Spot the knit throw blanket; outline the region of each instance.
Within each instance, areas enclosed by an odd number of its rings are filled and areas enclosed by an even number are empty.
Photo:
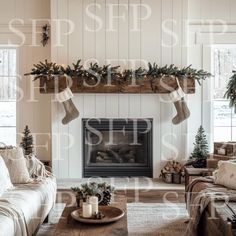
[[[0,206],[0,213],[1,215],[11,219],[13,223],[14,228],[13,231],[14,231],[14,235],[24,236],[28,236],[27,227],[27,226],[25,222],[25,218],[23,213],[20,208],[4,199],[2,199],[0,198],[1,203]],[[0,235],[2,235],[1,233],[1,229],[0,231]]]
[[[201,191],[193,198],[194,191],[194,187],[197,183],[201,182],[210,183],[214,183],[214,179],[211,177],[205,178],[201,177],[192,181],[188,187],[186,192],[187,194],[187,207],[190,217],[185,235],[188,236],[197,236],[198,231],[199,223],[204,212],[209,204],[210,203],[217,201],[236,201],[236,191],[234,190],[230,190],[222,186],[219,186],[207,188]]]
[[[36,156],[32,154],[33,155],[29,155],[25,156],[28,170],[31,178],[33,178],[35,180],[42,180],[42,179],[47,177],[51,177],[53,176],[52,173],[47,170],[46,169],[44,165],[40,160],[36,158]]]

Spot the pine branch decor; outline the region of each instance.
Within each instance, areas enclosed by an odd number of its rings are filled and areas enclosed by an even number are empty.
[[[233,75],[230,77],[227,87],[227,89],[225,93],[224,98],[229,99],[229,107],[235,108],[234,109],[235,114],[236,112],[236,71],[233,71]]]
[[[30,131],[28,127],[28,125],[26,125],[26,126],[23,133],[24,137],[23,135],[22,142],[21,141],[20,145],[22,148],[25,155],[29,155],[34,153],[33,136],[32,136]]]
[[[34,80],[40,79],[42,77],[47,77],[47,79],[51,79],[55,76],[63,75],[63,72],[61,66],[60,66],[55,63],[49,62],[46,59],[45,62],[46,63],[40,62],[38,64],[34,64],[34,68],[32,69],[30,73],[26,73],[25,75],[33,75],[35,76]]]
[[[45,24],[46,25],[42,26],[42,38],[41,42],[43,46],[44,48],[48,42],[48,41],[50,37],[49,36],[49,32],[50,28],[49,25]]]
[[[194,149],[192,153],[191,154],[190,159],[194,161],[193,164],[194,167],[205,167],[206,165],[206,160],[209,153],[209,149],[208,142],[206,137],[204,127],[203,129],[202,125],[201,125],[198,130],[197,134],[195,137]]]
[[[114,186],[112,186],[108,184],[105,182],[101,183],[91,182],[92,183],[87,183],[83,184],[82,183],[80,187],[74,187],[70,188],[78,195],[76,196],[84,199],[88,196],[97,196],[99,201],[99,205],[109,205],[111,201],[112,194],[113,194],[115,190]]]
[[[141,67],[135,70],[129,69],[121,71],[119,66],[114,66],[108,65],[100,66],[96,63],[91,63],[89,69],[85,69],[81,64],[81,60],[79,60],[74,64],[73,62],[72,67],[68,65],[64,69],[64,67],[52,62],[44,61],[46,62],[39,62],[38,64],[34,64],[34,66],[30,72],[24,75],[35,75],[34,81],[43,77],[47,77],[47,79],[51,79],[56,76],[62,76],[64,75],[74,77],[81,77],[79,76],[95,79],[99,77],[102,79],[106,79],[109,74],[113,80],[123,81],[127,81],[133,78],[140,79],[144,79],[147,75],[155,79],[159,79],[164,76],[174,76],[180,79],[183,79],[191,77],[197,80],[199,84],[208,77],[212,76],[211,74],[201,69],[199,70],[193,69],[190,64],[188,67],[179,68],[171,64],[170,66],[166,65],[162,67],[157,65],[156,63],[148,63],[148,69],[141,68]]]

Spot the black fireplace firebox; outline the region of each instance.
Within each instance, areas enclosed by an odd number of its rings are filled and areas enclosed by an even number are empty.
[[[83,127],[83,177],[90,177],[94,176],[109,177],[124,176],[122,177],[133,176],[140,176],[153,177],[153,168],[152,164],[153,146],[152,127],[153,120],[149,118],[147,119],[102,119],[95,118],[91,119],[82,119]]]

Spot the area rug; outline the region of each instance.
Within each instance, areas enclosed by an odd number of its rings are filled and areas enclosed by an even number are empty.
[[[178,236],[183,236],[187,226],[186,221],[188,217],[186,208],[186,204],[182,203],[170,204],[171,203],[164,204],[166,203],[132,203],[127,205],[128,227],[128,231],[130,236]]]
[[[168,203],[128,203],[127,206],[127,210],[128,228],[129,236],[182,236],[185,231],[187,226],[186,222],[188,215],[187,217],[186,205],[183,203],[178,203],[174,204]],[[65,206],[65,204],[56,204],[49,216],[49,223],[43,224],[40,228],[38,232],[37,236],[52,236],[54,233],[56,225],[59,220]]]

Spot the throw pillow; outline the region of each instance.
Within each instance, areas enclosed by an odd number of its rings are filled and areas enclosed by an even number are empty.
[[[222,185],[228,188],[235,189],[236,191],[236,164],[235,162],[227,161],[219,161],[218,164],[218,170],[216,174],[215,183],[221,185]]]
[[[9,172],[4,161],[2,157],[0,155],[0,196],[7,190],[13,188],[13,187],[12,183],[10,179]]]
[[[4,160],[9,171],[10,177],[11,180],[13,184],[20,184],[29,183],[31,180],[31,178],[30,178],[26,163],[26,159],[23,157],[17,159],[9,158],[4,158]]]
[[[12,148],[0,149],[0,154],[3,158],[5,160],[8,158],[14,159],[18,159],[24,157],[23,151],[22,148],[18,147],[14,148]]]

